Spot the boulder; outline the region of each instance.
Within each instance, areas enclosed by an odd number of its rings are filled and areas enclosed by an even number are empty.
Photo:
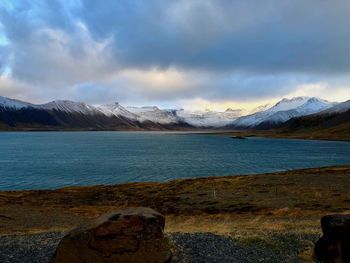
[[[350,262],[350,215],[330,215],[322,217],[321,222],[323,236],[316,242],[315,247],[314,253],[317,260],[324,262],[332,262],[337,263],[346,262]]]
[[[65,236],[59,244],[53,257],[52,262],[57,263],[77,263],[81,262],[92,263],[106,262],[145,263],[157,262],[158,263],[171,262],[172,254],[168,243],[163,233],[165,222],[165,218],[153,209],[141,207],[123,209],[110,214],[104,215],[90,223],[74,230]]]

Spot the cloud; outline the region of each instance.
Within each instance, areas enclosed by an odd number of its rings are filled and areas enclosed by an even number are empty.
[[[30,92],[31,92],[27,85],[24,85],[24,84],[14,80],[10,77],[7,75],[2,74],[4,75],[0,75],[0,95],[5,94],[10,97],[15,97],[19,99],[26,99]]]
[[[329,1],[323,0],[288,0],[284,1],[272,0],[231,1],[223,0],[183,0],[173,1],[151,0],[145,1],[135,0],[103,1],[23,0],[19,1],[5,1],[0,4],[0,73],[7,78],[6,89],[0,87],[1,94],[35,101],[62,98],[82,100],[93,103],[105,102],[112,99],[128,103],[159,103],[176,105],[182,102],[211,101],[218,104],[228,101],[246,103],[302,93],[326,95],[324,91],[350,96],[350,59],[350,32],[347,27],[350,22],[350,3],[346,0]],[[309,87],[324,86],[323,93]],[[328,97],[338,98],[342,95]]]
[[[155,66],[165,68],[171,66],[216,70],[239,70],[263,72],[268,71],[278,72],[282,71],[305,72],[341,72],[350,70],[350,62],[345,55],[350,53],[350,33],[346,26],[350,21],[348,14],[350,10],[350,3],[345,0],[340,0],[335,3],[330,1],[309,1],[295,0],[279,1],[275,0],[261,1],[257,0],[249,1],[202,0],[182,1],[120,1],[108,4],[98,1],[89,0],[84,2],[81,13],[81,18],[91,31],[94,36],[101,39],[112,36],[113,42],[113,49],[119,62],[126,66],[139,67],[146,67]]]

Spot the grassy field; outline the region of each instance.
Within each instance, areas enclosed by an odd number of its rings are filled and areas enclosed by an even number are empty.
[[[122,207],[137,206],[145,206],[154,208],[166,216],[166,232],[209,232],[225,235],[229,235],[242,244],[249,246],[260,242],[269,247],[279,250],[287,250],[296,246],[300,248],[300,257],[310,262],[312,251],[313,243],[321,233],[319,220],[323,215],[337,213],[350,213],[350,166],[334,167],[299,170],[268,174],[241,176],[232,176],[177,180],[165,183],[133,183],[109,186],[75,187],[55,190],[17,191],[0,192],[0,234],[23,234],[53,231],[66,231],[78,225],[102,214]]]

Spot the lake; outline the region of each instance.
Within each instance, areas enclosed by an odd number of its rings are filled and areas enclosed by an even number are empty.
[[[320,141],[285,139],[251,138],[244,140],[235,140],[225,136],[152,132],[0,132],[0,190],[27,189],[49,189],[75,185],[111,184],[138,181],[157,181],[162,182],[178,178],[229,175],[252,174],[304,168],[346,164],[350,164],[350,142]]]

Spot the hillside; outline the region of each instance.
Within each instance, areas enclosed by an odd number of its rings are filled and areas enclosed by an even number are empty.
[[[156,106],[137,107],[123,106],[116,102],[96,106],[80,102],[65,100],[56,100],[43,104],[34,104],[0,96],[0,130],[170,130],[225,129],[232,130],[267,131],[287,133],[308,133],[307,137],[318,136],[317,132],[327,132],[323,135],[326,137],[335,132],[347,133],[348,127],[343,123],[348,121],[346,111],[350,110],[350,102],[336,103],[313,97],[296,97],[289,99],[284,98],[274,105],[265,105],[251,111],[246,110],[229,108],[222,112],[209,110],[199,111],[192,111],[181,109],[161,109]]]
[[[307,116],[297,118],[293,118],[284,124],[281,129],[281,133],[285,133],[297,136],[307,136],[311,138],[317,138],[321,139],[328,138],[350,140],[350,109],[344,107],[342,111],[337,111],[331,108],[331,109],[315,114]],[[342,105],[340,104],[334,107],[336,109],[340,108]],[[345,102],[341,104],[345,104],[349,102]]]
[[[345,102],[337,104],[322,111],[304,116],[292,117],[285,122],[276,123],[272,126],[271,123],[263,122],[256,126],[241,128],[235,127],[229,131],[220,133],[232,136],[251,136],[274,137],[294,138],[311,139],[334,140],[339,140],[350,141],[350,101],[345,101]],[[279,117],[290,112],[294,112],[297,110],[290,110],[286,112],[278,112]]]
[[[121,111],[115,107],[109,107],[105,106],[97,107],[80,102],[76,102],[64,100],[58,100],[43,104],[37,105],[24,102],[3,97],[0,97],[0,130],[162,130],[185,129],[192,128],[186,123],[181,122],[173,123],[164,123],[154,122],[150,120],[134,117],[132,113],[126,110]]]
[[[283,99],[271,107],[254,113],[249,115],[240,117],[227,126],[228,128],[241,129],[253,129],[264,130],[278,127],[289,120],[296,117],[306,116],[312,114],[317,113],[330,108],[336,104],[331,102],[330,102],[313,97],[312,98],[306,97],[297,97],[290,99]]]

